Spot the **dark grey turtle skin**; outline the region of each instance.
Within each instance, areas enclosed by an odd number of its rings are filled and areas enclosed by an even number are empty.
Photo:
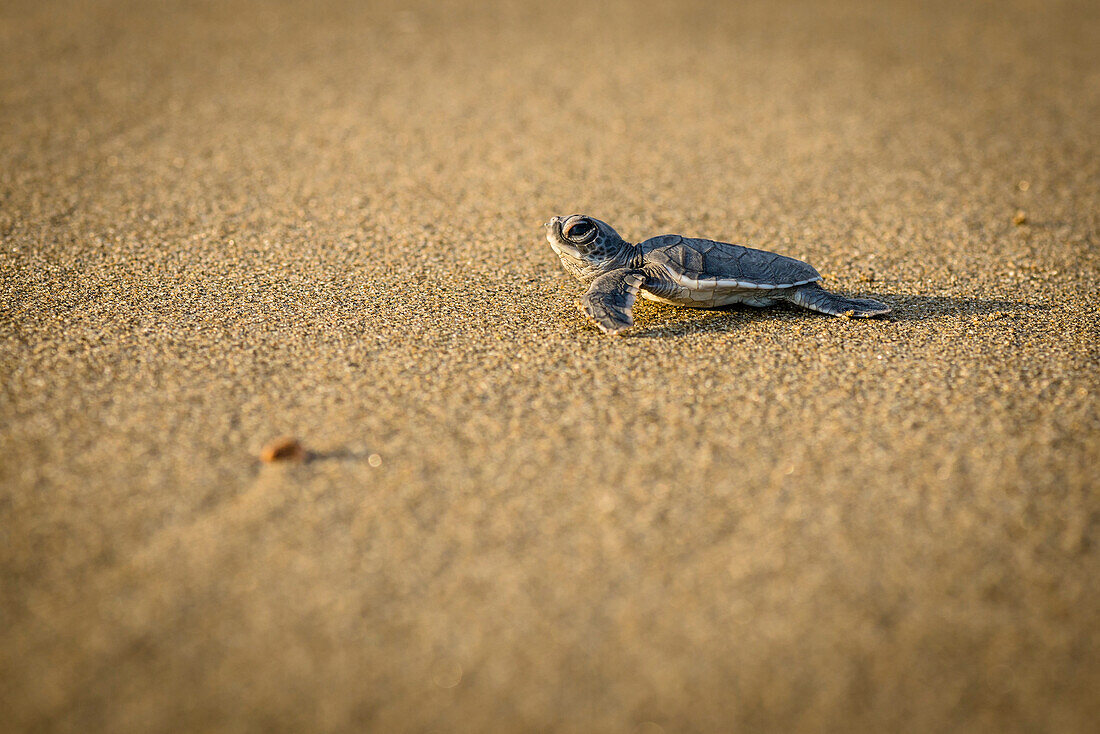
[[[879,300],[846,298],[827,291],[820,286],[821,275],[806,262],[765,251],[716,241],[665,234],[634,245],[623,240],[614,229],[602,221],[585,215],[556,216],[546,223],[548,240],[566,270],[588,286],[580,307],[604,333],[617,334],[633,326],[632,307],[638,295],[654,301],[696,308],[713,308],[739,303],[759,308],[785,301],[817,312],[837,316],[871,317],[889,313],[891,309]]]

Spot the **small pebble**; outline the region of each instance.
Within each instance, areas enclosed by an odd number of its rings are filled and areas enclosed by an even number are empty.
[[[306,453],[298,439],[291,436],[285,436],[276,439],[265,445],[261,451],[260,458],[265,462],[288,461],[301,461],[305,459]]]
[[[1013,218],[1013,224],[1017,226],[1021,226],[1027,224],[1028,220],[1027,214],[1022,210],[1016,212]]]

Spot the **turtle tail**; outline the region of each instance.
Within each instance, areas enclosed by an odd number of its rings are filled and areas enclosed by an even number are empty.
[[[884,303],[871,299],[856,299],[843,297],[832,293],[821,287],[819,283],[813,282],[795,288],[787,295],[787,299],[792,303],[811,310],[834,316],[850,316],[867,318],[885,314],[890,312],[891,308]]]

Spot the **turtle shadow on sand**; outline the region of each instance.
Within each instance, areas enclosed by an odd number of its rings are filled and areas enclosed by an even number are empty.
[[[1038,313],[1049,309],[1049,305],[1019,301],[943,296],[887,295],[886,299],[894,310],[886,316],[886,320],[899,322],[920,321],[939,317],[955,315],[996,315],[1007,316],[1017,314]]]
[[[801,321],[807,319],[824,320],[829,317],[813,314],[792,305],[782,304],[761,309],[740,305],[735,305],[714,309],[690,309],[671,307],[659,307],[660,311],[646,319],[650,323],[644,328],[637,328],[629,335],[634,338],[656,338],[704,332],[724,332],[745,324],[761,321]],[[890,294],[868,294],[891,305],[892,312],[883,317],[868,319],[852,319],[856,321],[915,322],[950,316],[983,315],[1007,316],[1045,311],[1049,306],[1027,302],[946,296],[921,296]]]

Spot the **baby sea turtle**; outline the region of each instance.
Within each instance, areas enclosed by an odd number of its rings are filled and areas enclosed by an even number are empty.
[[[890,312],[889,306],[876,300],[847,298],[828,292],[819,285],[820,275],[811,265],[793,258],[738,245],[666,234],[633,245],[625,241],[607,223],[589,216],[574,215],[566,217],[553,217],[545,226],[549,228],[547,239],[567,271],[589,286],[580,307],[604,333],[617,334],[633,326],[632,307],[638,294],[653,301],[697,308],[713,308],[739,303],[760,308],[784,301],[826,314],[838,316],[872,317]]]

